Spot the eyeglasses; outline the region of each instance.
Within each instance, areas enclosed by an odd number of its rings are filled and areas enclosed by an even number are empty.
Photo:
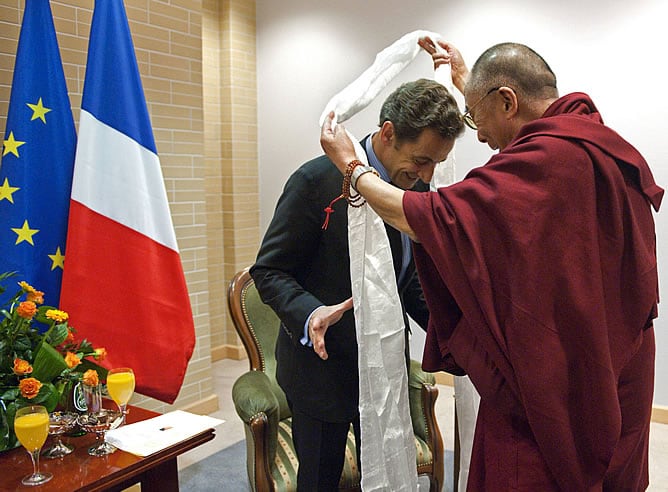
[[[471,111],[484,100],[487,96],[500,89],[501,87],[492,88],[469,108],[465,112],[462,117],[463,122],[470,128],[473,130],[478,130],[477,126],[472,116],[471,115]]]

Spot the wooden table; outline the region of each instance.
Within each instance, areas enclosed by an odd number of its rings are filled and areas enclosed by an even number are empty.
[[[75,450],[70,454],[60,459],[47,459],[40,456],[40,471],[51,472],[54,476],[48,483],[35,487],[21,485],[21,479],[32,472],[32,464],[29,456],[23,447],[0,453],[0,491],[30,490],[34,492],[107,491],[120,491],[137,483],[141,483],[141,492],[170,492],[179,490],[178,479],[177,456],[215,438],[214,429],[208,429],[188,439],[146,457],[135,456],[120,449],[109,455],[101,457],[90,456],[86,450],[95,443],[95,435],[89,434],[79,437],[64,437],[63,441],[74,446]],[[156,412],[130,406],[127,422],[131,423],[158,416]],[[52,437],[49,437],[45,446],[50,445]]]

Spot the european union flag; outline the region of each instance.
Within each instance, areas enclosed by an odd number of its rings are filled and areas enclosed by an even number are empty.
[[[0,165],[0,271],[19,271],[17,281],[24,280],[45,294],[45,304],[58,307],[65,254],[65,244],[76,141],[75,128],[49,2],[48,0],[26,0],[13,77],[13,81]],[[10,285],[7,292],[0,299],[0,304],[17,291]]]

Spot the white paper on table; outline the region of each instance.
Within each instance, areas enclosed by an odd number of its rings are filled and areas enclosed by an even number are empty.
[[[199,415],[179,410],[176,410],[147,420],[125,425],[107,432],[105,438],[106,442],[122,450],[132,454],[144,457],[167,448],[175,444],[194,436],[204,431],[215,427],[225,422],[223,420],[204,415]]]

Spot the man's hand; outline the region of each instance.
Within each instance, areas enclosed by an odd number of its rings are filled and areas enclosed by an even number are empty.
[[[321,131],[320,142],[323,149],[326,154],[332,161],[342,174],[344,174],[348,163],[357,158],[355,152],[353,144],[343,126],[337,124],[333,126],[334,112],[330,112],[325,119]]]
[[[465,87],[469,77],[469,70],[464,61],[458,49],[453,45],[447,42],[439,41],[438,44],[443,50],[438,50],[433,40],[426,35],[418,40],[419,46],[432,56],[435,71],[440,66],[444,64],[449,64],[451,68],[451,75],[453,83],[462,94],[464,94]]]
[[[322,306],[315,310],[309,321],[308,332],[313,345],[314,350],[319,357],[324,360],[328,360],[328,354],[325,345],[325,335],[328,328],[332,325],[339,321],[345,312],[353,308],[353,301],[352,297],[345,301],[336,305],[326,306]]]

